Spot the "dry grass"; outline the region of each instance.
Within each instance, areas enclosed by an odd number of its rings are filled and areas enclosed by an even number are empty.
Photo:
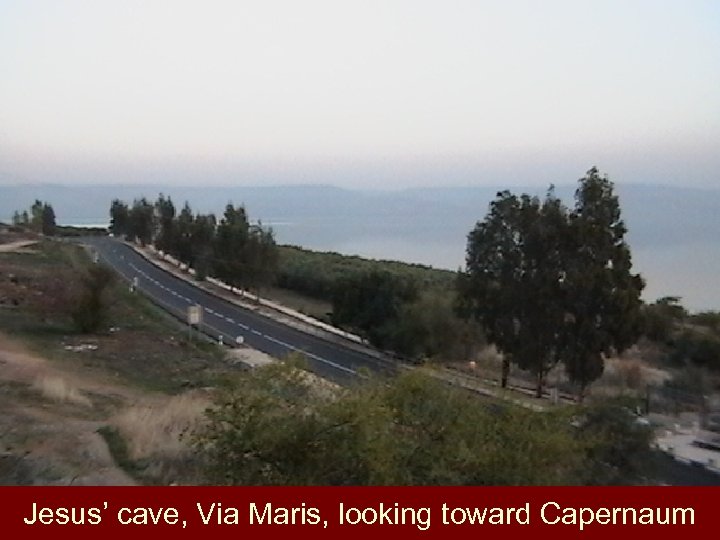
[[[19,240],[6,243],[0,243],[0,253],[20,253],[24,254],[29,253],[36,253],[38,252],[32,249],[27,249],[38,243],[37,240]]]
[[[603,382],[603,379],[610,379],[617,384],[632,389],[638,389],[647,385],[661,385],[672,377],[670,372],[650,366],[648,362],[635,355],[628,355],[621,358],[611,358],[606,360],[605,369],[605,373],[599,382]]]
[[[210,398],[202,392],[189,392],[177,396],[147,404],[130,406],[116,415],[111,422],[120,432],[127,444],[129,457],[135,460],[144,460],[152,458],[178,459],[186,455],[189,450],[188,444],[183,438],[201,419],[205,410],[210,404]]]
[[[49,375],[40,375],[34,381],[32,387],[39,392],[46,398],[59,403],[71,403],[88,407],[92,407],[92,403],[90,399],[81,393],[79,389],[75,387],[64,378],[59,376]]]

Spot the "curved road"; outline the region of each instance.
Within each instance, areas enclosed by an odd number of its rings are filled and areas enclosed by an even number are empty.
[[[225,343],[234,343],[238,336],[242,336],[244,343],[253,348],[278,358],[293,352],[300,352],[306,357],[312,372],[341,384],[348,384],[362,376],[364,369],[376,372],[391,373],[395,371],[392,363],[366,354],[336,342],[311,335],[226,301],[174,276],[151,263],[126,244],[108,237],[82,238],[83,243],[91,246],[97,251],[100,261],[108,265],[129,281],[137,280],[138,289],[157,304],[176,316],[185,319],[188,306],[199,304],[203,308],[202,325],[204,330],[216,337],[222,335]]]

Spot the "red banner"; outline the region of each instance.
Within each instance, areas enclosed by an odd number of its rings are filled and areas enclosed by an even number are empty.
[[[263,487],[229,488],[209,487],[2,487],[1,529],[5,538],[33,538],[66,533],[75,539],[131,534],[133,539],[163,537],[192,539],[207,533],[216,539],[292,533],[293,537],[364,539],[373,534],[397,538],[506,538],[529,533],[556,538],[607,538],[608,534],[648,534],[653,540],[689,535],[694,538],[715,536],[720,515],[720,488],[634,487],[630,488],[508,487],[359,488]]]

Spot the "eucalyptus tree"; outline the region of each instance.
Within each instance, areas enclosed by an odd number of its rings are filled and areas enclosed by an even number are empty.
[[[562,359],[568,376],[578,387],[578,393],[581,401],[588,385],[602,375],[605,355],[621,352],[635,342],[642,332],[640,295],[645,284],[640,275],[632,272],[631,250],[625,239],[627,228],[621,217],[620,204],[612,183],[593,166],[580,181],[575,196],[575,207],[569,216],[568,255],[565,262],[567,276],[563,286],[566,315],[561,336],[562,346]]]
[[[559,361],[558,335],[563,323],[564,313],[563,299],[560,294],[560,284],[564,277],[564,244],[567,232],[567,211],[550,189],[544,200],[524,194],[518,197],[507,191],[499,193],[490,206],[490,212],[484,221],[478,223],[468,237],[466,278],[461,281],[461,296],[470,312],[480,320],[489,339],[504,356],[502,385],[506,387],[510,361],[535,375],[537,396],[541,396],[546,373]]]
[[[482,323],[488,338],[504,355],[502,386],[506,385],[511,361],[535,376],[536,395],[541,397],[545,374],[556,364],[562,360],[569,378],[577,384],[581,400],[588,385],[602,374],[605,356],[622,351],[636,340],[641,330],[640,317],[642,278],[632,272],[630,248],[624,239],[627,229],[621,218],[618,198],[613,191],[613,184],[594,167],[579,182],[573,211],[568,210],[550,188],[544,200],[524,194],[517,196],[507,191],[498,193],[485,219],[477,224],[468,236],[466,271],[459,274],[460,311],[474,316]]]

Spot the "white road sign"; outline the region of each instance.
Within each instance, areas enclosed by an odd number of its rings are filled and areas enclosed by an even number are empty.
[[[202,306],[198,305],[188,306],[187,315],[189,325],[197,325],[201,324],[202,320]]]

